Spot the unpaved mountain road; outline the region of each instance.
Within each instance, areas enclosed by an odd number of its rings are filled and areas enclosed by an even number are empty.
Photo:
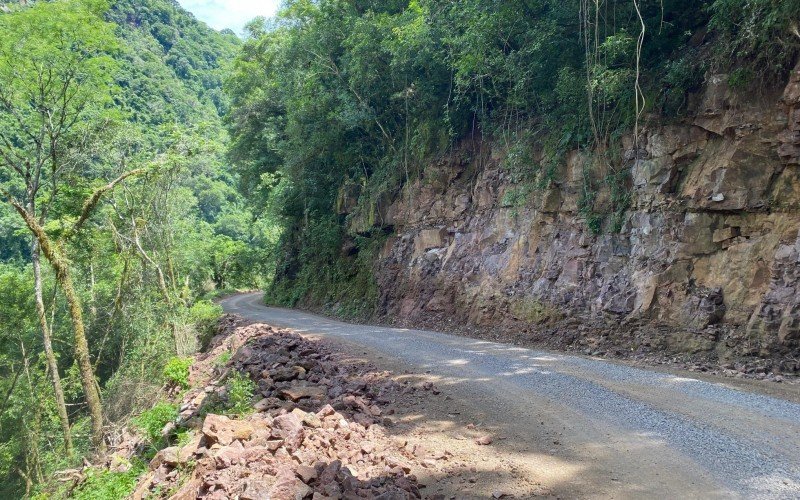
[[[580,357],[549,353],[435,332],[348,324],[300,311],[264,307],[260,293],[233,296],[222,301],[225,311],[251,320],[339,341],[385,369],[414,371],[435,379],[449,399],[418,419],[435,421],[443,429],[460,428],[464,422],[479,421],[497,437],[491,448],[500,465],[496,465],[497,482],[511,487],[523,477],[555,496],[571,498],[800,498],[800,404],[718,383]],[[501,473],[504,466],[515,471],[511,477]],[[489,472],[480,476],[482,481],[494,480]]]

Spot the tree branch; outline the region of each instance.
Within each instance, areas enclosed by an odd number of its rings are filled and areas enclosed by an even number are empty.
[[[114,189],[118,184],[131,177],[145,173],[148,169],[140,168],[124,173],[109,183],[95,190],[91,196],[84,202],[80,216],[72,228],[67,232],[67,237],[71,236],[78,232],[89,217],[96,206],[104,194]]]

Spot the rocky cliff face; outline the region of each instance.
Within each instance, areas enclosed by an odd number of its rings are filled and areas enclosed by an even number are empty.
[[[474,145],[463,157],[426,168],[423,176],[405,187],[392,203],[379,203],[374,214],[351,214],[353,224],[366,219],[395,228],[375,264],[381,294],[380,313],[410,323],[442,322],[528,331],[530,336],[557,335],[567,344],[590,346],[602,337],[621,348],[714,353],[721,358],[755,356],[775,358],[783,371],[797,371],[800,340],[800,64],[783,90],[764,95],[744,95],[728,88],[726,75],[715,76],[693,106],[693,117],[679,123],[661,124],[657,118],[649,119],[637,152],[628,144],[623,165],[630,173],[626,187],[632,198],[616,232],[608,223],[595,235],[578,209],[588,171],[598,180],[607,175],[601,165],[583,152],[573,150],[559,167],[549,188],[532,191],[521,206],[508,206],[509,194],[519,189],[503,165],[506,151],[500,146]],[[594,206],[610,206],[612,195],[608,187],[599,188]],[[346,213],[355,205],[344,200],[339,204]]]

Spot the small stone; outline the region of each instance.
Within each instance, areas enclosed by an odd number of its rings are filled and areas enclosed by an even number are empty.
[[[321,418],[322,418],[333,415],[336,413],[335,409],[329,404],[327,404],[317,412],[317,416]]]
[[[324,388],[313,386],[294,386],[280,391],[280,395],[294,402],[308,398],[321,400],[326,396],[326,392]]]
[[[257,412],[263,412],[269,409],[274,407],[273,404],[272,398],[263,398],[253,405],[254,410]]]
[[[308,413],[303,411],[299,409],[295,409],[291,411],[299,416],[304,425],[313,428],[320,428],[323,424],[320,418],[316,414],[312,413]]]
[[[393,456],[386,457],[386,462],[387,466],[393,469],[397,468],[400,469],[405,473],[410,473],[411,469],[410,465],[404,461],[398,458]]]
[[[281,439],[277,439],[275,440],[270,440],[266,441],[266,448],[270,450],[269,451],[273,453],[276,451],[283,445],[284,441]]]
[[[305,483],[308,484],[319,476],[318,475],[316,468],[310,466],[304,465],[299,465],[295,470],[296,475]]]
[[[269,497],[270,491],[269,485],[265,481],[251,479],[247,481],[243,492],[239,497],[240,500],[261,500]]]
[[[475,439],[475,443],[479,445],[488,445],[492,444],[493,440],[491,436],[486,435]]]
[[[219,443],[220,445],[225,446],[238,439],[243,440],[249,439],[253,432],[252,424],[246,421],[234,421],[225,416],[212,414],[208,414],[203,422],[202,432],[206,439],[207,444]]]
[[[296,478],[294,473],[290,469],[286,468],[279,472],[275,482],[270,490],[268,495],[263,498],[269,498],[273,500],[302,500],[307,496],[311,495],[312,491],[308,486]]]
[[[280,382],[290,381],[302,376],[304,377],[306,373],[305,369],[299,366],[292,367],[281,367],[276,369],[272,377],[273,381]]]
[[[179,454],[179,447],[169,447],[161,450],[157,453],[150,463],[150,469],[154,470],[163,465],[170,467],[174,467],[182,463]]]

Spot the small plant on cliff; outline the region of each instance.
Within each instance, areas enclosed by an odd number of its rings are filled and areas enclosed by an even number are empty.
[[[142,462],[137,460],[131,464],[130,468],[124,472],[115,472],[97,469],[92,468],[88,469],[86,480],[82,483],[79,489],[73,493],[72,497],[81,500],[113,500],[127,498],[133,491],[136,486],[139,476],[146,471],[146,465]]]
[[[527,204],[531,190],[529,186],[525,185],[518,188],[514,188],[507,191],[504,194],[501,200],[501,206],[504,208],[511,208],[511,215],[514,217],[518,216],[518,210]]]
[[[231,352],[227,351],[221,354],[215,359],[214,364],[217,367],[222,367],[226,365],[230,360],[232,356]]]
[[[189,388],[189,374],[190,368],[193,362],[193,358],[173,357],[166,364],[163,370],[163,375],[167,383],[174,384],[184,389]]]
[[[626,184],[629,178],[629,172],[626,170],[621,170],[617,172],[610,174],[606,177],[605,182],[610,191],[612,208],[611,218],[612,222],[611,227],[612,232],[617,233],[621,232],[624,224],[626,211],[630,208],[632,201],[630,192]]]
[[[165,425],[175,420],[178,415],[178,410],[176,406],[167,402],[162,402],[157,404],[150,409],[143,412],[137,417],[133,419],[133,424],[143,432],[154,446],[157,446],[163,439],[161,432]]]
[[[228,379],[227,388],[228,399],[226,407],[227,411],[226,413],[238,416],[243,416],[253,411],[252,402],[255,390],[255,384],[249,377],[238,372],[236,372]]]

